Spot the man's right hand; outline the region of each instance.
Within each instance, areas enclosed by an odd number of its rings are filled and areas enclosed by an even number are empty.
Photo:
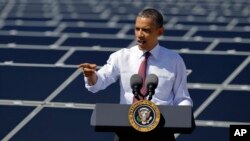
[[[88,83],[89,85],[93,85],[95,84],[97,80],[96,69],[97,65],[96,64],[84,63],[79,65],[78,64],[78,68],[81,68],[86,78],[87,76]]]

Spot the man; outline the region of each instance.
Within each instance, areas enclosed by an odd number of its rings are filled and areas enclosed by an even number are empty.
[[[136,19],[135,26],[135,34],[137,45],[130,48],[125,48],[111,54],[107,62],[100,70],[96,71],[96,64],[84,63],[79,65],[79,68],[82,68],[85,76],[85,85],[88,90],[92,92],[97,92],[105,88],[119,79],[120,83],[120,104],[132,104],[134,100],[134,96],[131,89],[130,84],[130,79],[133,74],[137,74],[141,63],[144,59],[145,52],[149,52],[149,55],[147,63],[147,75],[152,73],[157,75],[159,79],[159,82],[154,95],[151,101],[157,105],[192,105],[192,100],[190,97],[187,87],[187,81],[186,68],[183,60],[180,55],[163,47],[159,45],[158,37],[163,35],[164,31],[163,22],[163,18],[162,14],[155,9],[148,8],[141,11],[138,15]]]

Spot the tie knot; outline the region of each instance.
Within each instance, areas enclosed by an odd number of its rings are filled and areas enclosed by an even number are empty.
[[[145,58],[148,58],[151,54],[151,53],[147,51],[147,52],[144,53]]]

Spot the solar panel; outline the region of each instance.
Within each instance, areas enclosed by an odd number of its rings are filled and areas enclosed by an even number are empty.
[[[219,43],[215,48],[214,50],[225,50],[223,51],[231,50],[240,51],[244,51],[248,52],[250,51],[249,44],[250,43]]]
[[[3,127],[5,127],[0,129],[0,137],[1,139],[5,137],[6,133],[7,134],[19,123],[35,108],[33,107],[27,107],[13,106],[7,106],[1,105],[0,108],[0,115],[1,113],[0,122],[1,126]]]
[[[66,51],[60,50],[53,50],[33,49],[27,49],[9,48],[0,48],[0,62],[4,62],[21,63],[38,63],[51,64],[56,63],[56,61],[66,53]]]
[[[18,133],[12,138],[15,140],[25,140],[28,138],[32,140],[42,141],[45,140],[76,140],[80,139],[91,140],[111,140],[114,138],[112,133],[102,134],[104,133],[95,133],[94,129],[89,124],[90,118],[92,111],[93,110],[79,109],[66,109],[58,108],[60,109],[54,108],[45,108],[40,112],[39,112],[37,116],[31,120],[29,124],[28,124]],[[66,136],[62,135],[62,133],[66,133],[68,135]]]
[[[218,55],[206,54],[208,55],[200,54],[180,54],[184,57],[183,58],[186,63],[186,67],[188,68],[192,68],[192,72],[188,77],[188,81],[194,83],[212,83],[219,84],[223,82],[230,74],[234,70],[235,70],[240,63],[247,57],[243,56],[236,56],[222,55]]]
[[[211,37],[215,37],[228,38],[238,38],[236,37],[240,38],[238,37],[243,38],[250,38],[250,33],[248,32],[244,32],[228,31],[197,31],[193,36]]]
[[[23,31],[27,31],[40,32],[51,31],[51,32],[55,30],[56,27],[54,26],[21,26],[7,25],[9,26],[5,26],[1,29],[0,30],[8,31],[11,30]]]
[[[199,50],[203,50],[207,48],[210,43],[211,42],[207,42],[191,41],[170,41],[172,40],[167,41],[161,40],[160,42],[162,46],[166,47],[167,48],[176,50],[185,49]]]
[[[250,65],[248,64],[238,75],[231,83],[231,84],[235,84],[248,85],[250,84],[249,74],[250,70]]]
[[[75,47],[80,46],[80,47],[82,46],[86,46],[90,47],[94,46],[109,47],[126,47],[133,41],[129,39],[107,39],[91,38],[76,38],[70,37],[61,45],[64,46],[77,46]]]
[[[101,51],[77,51],[71,55],[65,62],[65,64],[72,64],[76,65],[80,64],[84,62],[94,63],[100,66],[104,65],[109,57],[109,55],[113,52]]]
[[[96,94],[94,94],[88,91],[84,88],[83,75],[81,75],[78,77],[53,100],[53,102],[60,102],[83,103],[91,104],[100,103],[119,103],[119,96],[120,98],[119,91],[119,83],[117,82],[108,87],[107,89],[103,90],[102,90]]]
[[[67,76],[71,74],[74,70],[74,69],[67,68],[69,69],[62,68],[42,67],[20,67],[4,66],[6,67],[1,66],[0,68],[1,72],[0,83],[1,83],[0,88],[0,99],[24,100],[33,100],[42,101],[52,93],[58,86],[60,84],[66,80]]]
[[[78,28],[74,27],[68,27],[64,30],[62,31],[65,33],[88,33],[103,34],[117,34],[119,30],[120,31],[122,29],[118,28],[85,28],[81,27],[83,28],[76,27]]]
[[[54,43],[59,38],[57,37],[42,37],[26,36],[21,36],[9,35],[11,36],[5,35],[0,35],[1,41],[0,39],[0,44],[9,44],[13,43],[17,44],[34,45],[50,45]]]
[[[249,99],[249,92],[239,91],[223,91],[204,111],[201,115],[197,117],[197,119],[204,120],[208,120],[212,119],[216,121],[232,121],[236,122],[239,121],[244,122],[248,122],[250,117],[250,116],[249,112],[247,112],[250,105],[248,104],[247,99]],[[234,101],[239,101],[239,104],[232,104],[236,102]]]

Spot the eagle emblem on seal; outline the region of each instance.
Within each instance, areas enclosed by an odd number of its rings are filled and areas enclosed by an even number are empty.
[[[145,107],[142,107],[144,108],[140,108],[138,111],[138,115],[137,118],[138,122],[139,122],[143,125],[149,124],[152,119],[152,116],[150,116],[151,111],[149,111],[151,110]]]

